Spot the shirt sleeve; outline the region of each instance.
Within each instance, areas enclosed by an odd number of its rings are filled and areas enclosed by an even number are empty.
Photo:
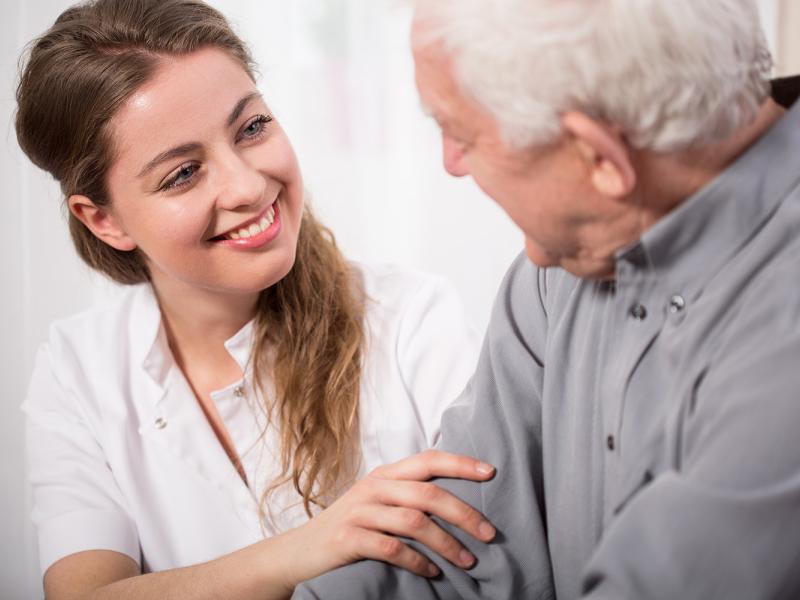
[[[469,323],[460,298],[454,288],[443,280],[436,278],[426,281],[407,303],[402,316],[397,341],[397,360],[402,379],[423,431],[429,448],[438,440],[442,413],[462,392],[477,363],[480,341],[476,332]]]
[[[86,550],[110,550],[126,554],[140,564],[140,548],[135,524],[131,518],[105,458],[103,450],[91,427],[87,412],[76,396],[61,385],[56,376],[50,349],[45,345],[38,352],[27,398],[22,407],[26,415],[26,445],[28,476],[32,489],[33,503],[32,519],[37,530],[41,571],[42,575],[55,562],[69,555]]]
[[[442,575],[434,580],[426,579],[380,562],[363,561],[328,573],[296,587],[294,599],[324,598],[329,599],[404,599],[463,598],[475,600],[489,598],[522,598],[549,599],[554,597],[550,563],[543,520],[544,508],[541,453],[541,394],[543,377],[542,348],[546,324],[543,311],[533,301],[539,285],[538,272],[522,256],[515,264],[501,287],[474,377],[460,398],[444,412],[439,449],[478,457],[498,466],[497,475],[489,482],[481,484],[462,480],[437,480],[438,484],[490,517],[498,532],[494,542],[483,544],[444,523],[439,523],[463,542],[477,558],[477,565],[468,571],[457,568],[412,541],[413,546],[430,557],[442,569]]]
[[[584,579],[585,599],[695,599],[722,598],[734,600],[797,598],[800,591],[800,451],[797,428],[800,421],[800,295],[794,267],[774,285],[753,290],[735,320],[735,330],[718,344],[719,349],[681,416],[680,467],[655,477],[635,495],[611,524],[590,561]]]

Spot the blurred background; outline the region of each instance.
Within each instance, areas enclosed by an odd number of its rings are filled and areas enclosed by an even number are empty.
[[[487,200],[470,181],[450,178],[442,171],[438,130],[421,112],[413,83],[413,70],[407,40],[410,17],[408,4],[399,0],[212,0],[249,44],[260,67],[262,92],[294,143],[317,214],[332,228],[346,255],[356,260],[398,263],[446,276],[457,288],[476,327],[485,328],[494,293],[510,260],[523,248],[521,236],[495,204]],[[13,129],[14,93],[20,55],[26,43],[47,28],[72,0],[1,0],[0,9],[0,179],[2,183],[4,217],[0,221],[0,281],[4,282],[0,299],[0,373],[5,390],[0,405],[0,598],[9,600],[42,598],[34,536],[29,520],[29,498],[24,482],[22,403],[36,348],[46,339],[48,323],[114,296],[116,287],[90,272],[77,260],[69,240],[58,185],[27,162],[17,146]],[[788,34],[800,30],[800,3],[795,0],[757,0],[780,74],[800,73],[800,36]]]

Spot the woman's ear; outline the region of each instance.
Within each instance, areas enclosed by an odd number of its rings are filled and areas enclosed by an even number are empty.
[[[561,118],[563,128],[572,139],[589,168],[592,184],[599,193],[605,196],[618,199],[623,199],[632,193],[636,184],[636,175],[627,145],[619,133],[606,125],[589,117],[581,112],[566,112]]]
[[[136,249],[136,244],[127,234],[115,218],[106,208],[96,206],[88,197],[80,195],[73,195],[68,198],[68,206],[71,213],[79,220],[99,239],[117,250],[130,251]]]

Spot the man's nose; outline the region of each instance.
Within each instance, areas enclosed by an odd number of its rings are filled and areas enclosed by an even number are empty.
[[[462,177],[469,174],[469,168],[463,145],[442,133],[443,164],[446,171],[451,175],[455,177]]]

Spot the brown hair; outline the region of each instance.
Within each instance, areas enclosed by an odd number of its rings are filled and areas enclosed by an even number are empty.
[[[36,165],[52,174],[60,183],[64,196],[85,195],[100,207],[111,203],[105,177],[115,154],[108,124],[127,99],[155,74],[161,56],[188,54],[202,47],[219,47],[239,61],[253,79],[253,63],[248,50],[219,12],[197,0],[94,0],[68,8],[45,34],[33,42],[17,88],[16,132],[20,146]],[[324,505],[354,476],[358,459],[357,432],[362,349],[364,341],[362,293],[354,274],[336,246],[332,234],[321,226],[307,207],[303,215],[294,267],[287,276],[259,295],[252,361],[256,382],[266,403],[265,410],[280,432],[282,477],[270,486],[261,501],[263,511],[270,491],[291,480],[310,516],[312,503]],[[70,213],[69,226],[77,252],[86,263],[124,285],[149,281],[149,273],[139,251],[118,251],[97,238]],[[265,376],[271,376],[276,399],[269,403]]]

